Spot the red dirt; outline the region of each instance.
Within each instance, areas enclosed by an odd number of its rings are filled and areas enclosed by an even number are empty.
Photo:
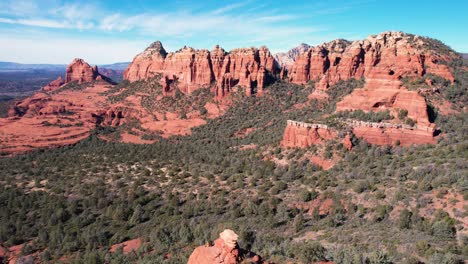
[[[128,254],[134,251],[136,251],[141,247],[142,243],[142,242],[141,238],[136,238],[138,239],[135,239],[127,241],[117,244],[111,246],[110,252],[114,253],[115,252],[120,248],[122,248],[124,254]]]

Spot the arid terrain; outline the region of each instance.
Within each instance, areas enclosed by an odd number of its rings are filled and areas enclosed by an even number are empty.
[[[0,262],[13,263],[238,263],[462,263],[468,259],[468,137],[468,61],[439,40],[401,32],[389,31],[355,41],[339,39],[314,46],[303,44],[284,53],[272,54],[267,47],[225,50],[217,45],[210,50],[185,47],[169,53],[160,41],[156,41],[135,57],[125,70],[93,66],[82,59],[74,59],[60,76],[33,93],[20,98],[5,98],[4,117],[0,121]]]

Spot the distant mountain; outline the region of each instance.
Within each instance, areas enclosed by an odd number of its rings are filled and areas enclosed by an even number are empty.
[[[287,52],[283,52],[274,54],[274,56],[280,67],[281,66],[289,66],[293,64],[298,56],[303,53],[307,51],[311,46],[307,44],[303,43],[298,46],[294,48],[293,48]]]
[[[130,63],[131,62],[119,62],[117,63],[101,65],[98,65],[98,68],[103,68],[115,70],[125,70]]]
[[[464,59],[468,59],[468,53],[460,53],[460,54],[463,58]]]
[[[57,71],[64,70],[66,66],[65,64],[24,64],[12,62],[0,62],[0,71],[23,71],[42,70]]]

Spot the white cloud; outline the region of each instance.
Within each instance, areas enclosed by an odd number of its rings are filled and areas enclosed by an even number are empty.
[[[50,0],[56,5],[41,6],[40,13],[35,5],[26,8],[28,15],[15,13],[19,6],[14,6],[15,1],[11,1],[6,4],[0,2],[0,8],[6,7],[9,12],[0,12],[0,33],[8,28],[1,28],[1,23],[29,26],[18,32],[11,31],[7,34],[0,34],[3,60],[38,62],[67,62],[70,57],[80,56],[101,63],[129,60],[153,40],[157,39],[166,41],[167,46],[177,49],[184,45],[189,45],[198,48],[207,48],[218,43],[227,49],[238,47],[268,45],[273,51],[286,49],[312,38],[315,33],[322,32],[323,28],[303,24],[304,17],[264,8],[264,4],[259,4],[252,0],[227,5],[214,10],[193,11],[197,9],[163,11],[149,10],[131,15],[99,8],[98,4],[83,4],[79,2],[64,4]],[[103,36],[112,40],[100,41]],[[27,30],[33,31],[29,35],[24,34]],[[140,43],[135,38],[146,39]],[[48,41],[43,41],[45,33]],[[67,36],[74,36],[68,40]]]
[[[62,23],[58,21],[53,20],[41,19],[18,19],[0,18],[0,22],[2,23],[15,24],[31,26],[39,27],[56,28],[66,28],[70,26],[65,23]]]
[[[239,8],[244,6],[248,4],[248,2],[242,2],[238,3],[235,3],[227,5],[218,9],[212,11],[211,14],[217,15],[225,13]]]

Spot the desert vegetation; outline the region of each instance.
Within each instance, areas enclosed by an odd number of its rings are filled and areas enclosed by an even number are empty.
[[[271,260],[281,263],[290,260],[305,263],[322,260],[332,260],[337,263],[458,263],[468,255],[467,240],[461,219],[466,218],[467,180],[467,139],[464,126],[468,120],[465,113],[448,117],[439,115],[435,122],[446,135],[436,146],[388,147],[372,146],[359,139],[351,152],[335,144],[325,146],[326,156],[340,155],[341,161],[326,172],[310,162],[306,155],[317,152],[315,145],[305,149],[284,149],[277,147],[287,120],[311,120],[332,112],[334,107],[323,107],[320,101],[306,99],[312,87],[279,82],[267,87],[268,93],[261,97],[246,97],[241,93],[232,94],[233,105],[224,116],[208,121],[206,125],[194,128],[191,136],[177,136],[160,140],[150,145],[137,145],[102,141],[97,137],[107,129],[96,129],[91,137],[75,145],[0,159],[0,240],[3,246],[24,245],[22,255],[38,254],[44,262],[59,262],[62,256],[74,263],[184,263],[195,246],[213,240],[221,230],[228,227],[239,232],[241,245]],[[110,246],[133,238],[141,238],[144,245],[133,254],[108,253]],[[390,119],[389,113],[367,114],[356,111],[336,115],[374,121]],[[337,98],[357,88],[360,81],[351,80],[330,88]],[[235,137],[236,132],[250,127],[254,131],[243,137]],[[444,209],[432,206],[440,202],[445,204]],[[453,208],[449,215],[445,210],[448,206]]]

